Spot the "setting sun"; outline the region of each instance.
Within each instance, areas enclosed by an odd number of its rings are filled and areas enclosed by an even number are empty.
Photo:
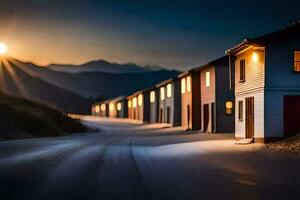
[[[0,53],[1,55],[6,54],[7,50],[7,45],[4,43],[0,42]]]

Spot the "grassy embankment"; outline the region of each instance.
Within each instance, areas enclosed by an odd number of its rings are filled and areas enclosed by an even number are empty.
[[[1,92],[0,93],[0,138],[13,139],[19,138],[38,137],[44,137],[66,135],[66,134],[77,133],[86,131],[86,127],[77,120],[73,119],[50,107],[39,103],[33,102],[23,98],[19,98],[7,95]]]

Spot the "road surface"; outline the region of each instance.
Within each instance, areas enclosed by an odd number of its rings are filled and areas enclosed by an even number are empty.
[[[84,123],[100,128],[102,132],[80,134],[56,138],[31,139],[12,141],[0,141],[0,199],[52,199],[95,199],[112,200],[116,199],[151,200],[159,199],[166,200],[178,199],[183,200],[196,199],[276,199],[299,198],[300,176],[300,159],[296,157],[264,150],[263,145],[233,145],[233,136],[228,134],[222,135],[201,134],[194,132],[186,132],[178,128],[167,128],[156,125],[131,125],[117,122],[101,121],[91,121],[92,118]]]

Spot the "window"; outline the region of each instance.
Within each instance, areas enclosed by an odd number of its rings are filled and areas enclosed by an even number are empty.
[[[300,72],[300,51],[294,51],[294,72]]]
[[[155,91],[151,91],[150,94],[150,102],[153,103],[155,102]]]
[[[137,107],[137,98],[135,96],[132,101],[133,106],[132,104],[133,108],[135,108]]]
[[[117,111],[121,111],[122,107],[122,103],[120,101],[117,105]]]
[[[143,104],[143,96],[144,95],[140,94],[138,96],[138,106],[142,106]]]
[[[244,82],[245,80],[245,59],[241,60],[240,61],[240,82]]]
[[[109,109],[110,111],[114,111],[114,104],[112,103],[109,104]]]
[[[101,111],[105,111],[106,109],[106,105],[105,104],[101,104]]]
[[[233,113],[233,102],[231,101],[226,101],[225,104],[225,113],[228,115],[232,115]]]
[[[238,111],[239,111],[238,115],[238,119],[241,121],[243,121],[243,101],[239,101],[238,104]]]
[[[160,99],[163,100],[165,99],[165,89],[166,88],[162,87],[160,89]]]
[[[210,87],[210,72],[208,72],[210,71],[206,72],[206,87]]]
[[[130,99],[128,102],[128,108],[131,108],[132,106],[132,101]]]
[[[186,91],[186,80],[187,79],[183,78],[181,80],[181,92],[183,95]]]
[[[187,92],[191,92],[191,78],[189,75],[186,80],[187,81],[186,85],[187,83]]]
[[[100,107],[101,106],[97,105],[95,107],[95,112],[98,113],[100,112]]]
[[[172,95],[172,86],[173,85],[169,84],[167,86],[167,97],[171,97]]]

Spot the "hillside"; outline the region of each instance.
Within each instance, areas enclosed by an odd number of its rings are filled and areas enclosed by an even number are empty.
[[[47,68],[56,71],[71,73],[92,72],[102,72],[118,74],[133,73],[140,73],[153,71],[158,70],[160,70],[160,68],[155,66],[144,66],[144,67],[129,63],[127,64],[123,64],[113,63],[103,60],[94,60],[96,61],[92,61],[79,65],[55,64],[52,64],[45,67]]]
[[[34,137],[36,136],[41,137],[56,136],[86,131],[86,127],[85,127],[79,122],[64,115],[58,111],[48,106],[30,101],[23,98],[18,98],[4,94],[5,93],[0,92],[0,138],[11,139]]]
[[[0,89],[6,93],[16,96],[24,97],[31,100],[47,104],[61,110],[65,112],[80,113],[88,113],[90,110],[90,101],[87,99],[79,95],[64,89],[48,83],[40,78],[23,65],[16,64],[13,62],[7,60],[2,62],[2,66],[0,74]]]
[[[160,70],[144,72],[140,73],[119,73],[119,74],[100,72],[69,73],[54,71],[44,67],[41,67],[29,62],[22,62],[14,59],[14,62],[26,69],[34,76],[38,77],[43,80],[47,82],[60,88],[62,88],[87,98],[94,96],[103,95],[101,96],[111,97],[130,94],[138,90],[145,88],[150,87],[162,81],[178,75],[179,71]]]

